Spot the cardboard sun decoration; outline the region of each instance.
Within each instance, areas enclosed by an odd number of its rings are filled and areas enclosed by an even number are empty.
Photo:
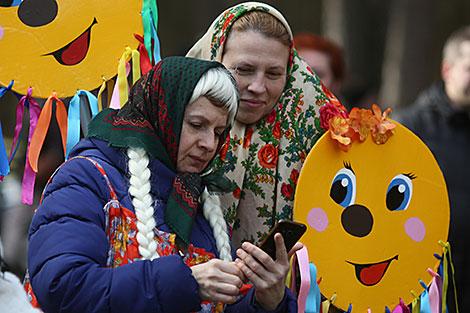
[[[352,307],[352,312],[385,312],[385,307],[394,308],[402,298],[405,304],[411,303],[423,290],[419,282],[421,278],[428,286],[432,278],[427,272],[428,267],[437,271],[439,261],[433,254],[442,255],[442,248],[438,242],[447,240],[449,224],[449,206],[445,181],[436,161],[430,151],[420,139],[399,123],[394,122],[396,126],[394,133],[385,144],[379,145],[373,142],[370,135],[363,143],[354,142],[348,152],[341,151],[328,132],[318,141],[308,156],[300,175],[295,198],[294,219],[308,225],[308,229],[302,240],[309,249],[309,258],[317,267],[321,293],[328,299],[337,297],[333,305],[345,311]]]
[[[135,0],[98,1],[94,0],[55,1],[50,0],[0,1],[0,85],[7,86],[11,80],[14,80],[13,90],[21,94],[26,94],[29,87],[33,87],[35,97],[48,98],[54,90],[60,98],[73,96],[78,89],[91,90],[98,88],[104,80],[116,75],[118,62],[126,46],[136,48],[138,43],[133,34],[143,34],[141,13],[142,2]]]

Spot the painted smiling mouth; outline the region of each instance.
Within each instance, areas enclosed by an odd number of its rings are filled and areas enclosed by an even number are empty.
[[[51,55],[61,64],[67,66],[72,66],[80,63],[86,56],[89,48],[91,36],[91,29],[97,22],[95,17],[92,24],[80,35],[72,41],[65,46],[53,52],[43,55],[46,56]]]
[[[398,260],[398,255],[397,255],[389,259],[381,262],[365,264],[358,264],[347,261],[346,262],[354,266],[355,268],[356,277],[363,285],[368,286],[373,286],[379,283],[385,274],[390,264],[394,260]]]

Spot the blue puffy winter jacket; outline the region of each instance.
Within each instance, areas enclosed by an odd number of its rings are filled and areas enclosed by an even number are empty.
[[[190,269],[179,255],[164,256],[154,260],[140,260],[114,268],[107,266],[108,254],[110,245],[106,231],[107,216],[103,208],[110,199],[110,192],[104,177],[92,163],[82,158],[76,158],[67,162],[57,171],[45,190],[43,200],[34,217],[30,228],[29,237],[28,268],[32,286],[41,307],[45,312],[166,312],[171,313],[201,311],[201,300],[198,293],[198,285]],[[75,147],[70,156],[86,156],[98,162],[107,174],[119,201],[125,207],[133,210],[128,188],[127,158],[123,150],[113,148],[103,141],[96,139],[84,139]],[[151,172],[151,193],[155,203],[155,217],[158,229],[167,232],[172,232],[164,222],[164,210],[174,173],[157,160],[151,159],[149,165]],[[192,228],[191,243],[195,246],[218,255],[211,227],[199,212]],[[235,304],[226,306],[225,312],[267,312],[256,306],[252,290]],[[296,300],[288,290],[284,299],[274,312],[297,312]]]

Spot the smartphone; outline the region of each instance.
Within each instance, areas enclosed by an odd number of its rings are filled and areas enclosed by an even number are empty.
[[[276,258],[276,248],[274,238],[275,233],[280,233],[283,237],[287,252],[289,252],[295,244],[302,236],[305,232],[307,228],[305,224],[292,221],[288,220],[280,220],[270,231],[262,241],[259,246],[262,250],[266,252],[274,261]]]

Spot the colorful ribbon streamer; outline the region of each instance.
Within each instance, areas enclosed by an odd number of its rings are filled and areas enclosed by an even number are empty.
[[[429,296],[428,289],[425,283],[421,280],[419,282],[424,289],[425,290],[421,293],[420,300],[420,313],[431,313],[431,308],[429,300]]]
[[[413,290],[411,290],[411,295],[412,293],[413,299],[411,305],[412,311],[410,312],[415,313],[419,313],[420,311],[420,296],[416,295],[415,291]]]
[[[102,95],[105,90],[107,91],[107,99],[105,108],[110,106],[111,98],[113,91],[114,82],[112,78],[108,80],[104,77],[103,78],[103,82],[98,92],[97,97],[98,108],[98,112],[101,112],[103,108]]]
[[[54,92],[46,101],[39,117],[37,125],[32,137],[30,145],[30,151],[28,159],[32,169],[36,174],[38,171],[38,161],[41,150],[50,125],[50,121],[52,116],[52,108],[54,101],[56,104],[56,119],[60,130],[64,155],[65,157],[66,152],[67,130],[67,112],[64,103],[58,98],[56,93]]]
[[[140,57],[138,51],[127,46],[124,52],[120,59],[118,67],[117,84],[116,82],[118,88],[114,90],[113,95],[114,99],[114,92],[119,92],[119,103],[121,108],[124,105],[128,98],[128,90],[129,88],[127,79],[128,73],[129,61],[132,60],[132,81],[133,85],[141,76],[140,71]]]
[[[459,309],[458,302],[456,285],[455,278],[455,272],[453,264],[451,251],[451,247],[449,242],[444,242],[440,240],[439,243],[443,249],[443,274],[444,272],[443,278],[443,282],[442,289],[443,287],[442,296],[442,312],[446,312],[446,304],[448,284],[448,265],[450,264],[454,294],[455,312],[459,313]]]
[[[0,182],[3,181],[4,176],[8,175],[10,171],[10,168],[4,143],[3,132],[2,133],[1,121],[0,124]],[[8,86],[0,88],[0,98],[1,98],[5,95],[7,91],[11,90],[14,83],[14,82],[15,81],[11,80]]]
[[[70,100],[68,109],[67,136],[66,148],[65,159],[67,160],[70,152],[75,145],[79,142],[80,138],[80,129],[81,131],[80,123],[81,119],[80,110],[81,97],[85,97],[88,99],[88,103],[93,119],[98,113],[98,101],[96,97],[91,93],[85,90],[78,90],[74,97]]]
[[[298,308],[298,312],[301,313],[307,312],[306,309],[307,300],[311,284],[311,276],[309,272],[310,270],[308,259],[308,254],[307,247],[305,246],[296,252],[296,257],[298,262],[300,277],[300,287],[297,298]],[[295,281],[294,283],[294,289],[295,287]]]
[[[150,59],[155,64],[161,59],[160,54],[160,44],[159,39],[157,34],[158,20],[158,9],[156,0],[144,0],[142,8],[142,18],[144,33],[144,44]],[[152,48],[152,40],[153,42],[153,51]]]
[[[320,290],[318,285],[316,275],[317,277],[317,271],[316,267],[313,263],[309,263],[310,277],[310,287],[307,298],[305,306],[306,306],[305,311],[307,313],[316,313],[320,312],[321,299]]]
[[[432,269],[428,268],[427,270],[429,274],[433,277],[431,283],[429,287],[429,301],[432,313],[441,313],[442,289],[442,281],[440,276],[435,272]]]
[[[32,136],[36,128],[41,109],[39,105],[32,96],[32,88],[30,87],[27,92],[27,94],[20,99],[16,108],[16,123],[13,141],[9,159],[10,164],[11,164],[15,156],[19,146],[20,140],[19,140],[22,129],[23,116],[25,108],[29,108],[29,132],[27,142],[26,159],[22,182],[22,189],[21,200],[23,204],[31,205],[33,203],[36,174],[32,169],[28,161],[29,155],[29,149]]]
[[[332,294],[334,295],[329,299],[327,299],[322,302],[322,306],[321,311],[322,312],[328,313],[330,305],[334,303],[336,299],[336,294]]]
[[[144,44],[144,38],[138,34],[134,34],[134,37],[138,40],[139,44],[138,49],[140,56],[140,58],[141,74],[144,75],[150,71],[152,67],[152,63],[149,58],[146,48]]]
[[[396,306],[392,312],[393,313],[410,313],[410,311],[408,307],[403,301],[400,297],[400,299],[399,304]]]
[[[10,168],[4,143],[2,128],[1,123],[0,121],[0,182],[3,181],[4,177],[8,175],[10,171]]]

